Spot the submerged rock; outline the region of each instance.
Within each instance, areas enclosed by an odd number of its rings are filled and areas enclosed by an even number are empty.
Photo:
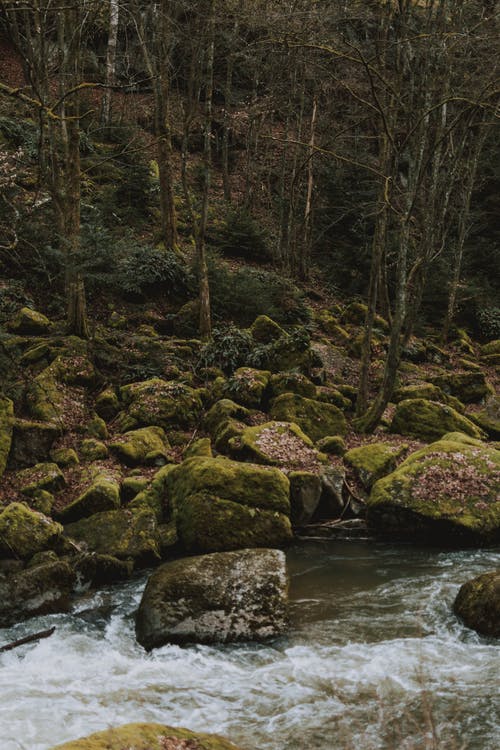
[[[500,537],[500,451],[462,434],[452,433],[412,454],[392,473],[375,483],[367,503],[369,526],[382,535],[433,541],[477,543],[498,541]]]
[[[455,600],[453,607],[455,614],[461,618],[466,626],[486,636],[500,637],[500,570],[481,575],[463,584]]]
[[[138,641],[148,650],[170,643],[200,642],[205,643],[262,640],[282,634],[286,628],[287,580],[284,553],[278,550],[260,549],[245,549],[234,552],[217,553],[174,561],[164,564],[152,574],[145,589],[137,615],[136,632]]]
[[[238,750],[238,748],[227,740],[217,735],[192,732],[186,729],[150,723],[129,724],[92,734],[85,738],[65,743],[52,748],[52,750],[211,750]]]

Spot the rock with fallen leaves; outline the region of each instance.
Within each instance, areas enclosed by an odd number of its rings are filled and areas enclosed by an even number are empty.
[[[146,750],[198,750],[239,750],[236,746],[227,740],[217,735],[192,732],[183,728],[175,728],[163,725],[142,723],[143,724],[129,724],[95,733],[87,737],[65,743],[52,748],[52,750]]]
[[[376,482],[368,500],[368,522],[370,527],[380,534],[394,538],[403,537],[421,541],[429,541],[448,544],[453,543],[479,544],[500,541],[500,451],[479,441],[459,433],[452,433],[412,454],[392,473]]]
[[[253,641],[261,641],[280,635],[287,629],[287,578],[284,552],[272,549],[244,549],[239,551],[218,553],[177,560],[164,564],[152,574],[146,586],[136,618],[136,633],[138,641],[148,650],[170,643],[207,643]]]

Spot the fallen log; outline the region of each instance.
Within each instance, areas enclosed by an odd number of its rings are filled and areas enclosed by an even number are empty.
[[[56,628],[52,626],[52,628],[29,635],[0,647],[0,652],[3,652],[11,650],[19,646],[45,638],[49,637],[55,632]]]

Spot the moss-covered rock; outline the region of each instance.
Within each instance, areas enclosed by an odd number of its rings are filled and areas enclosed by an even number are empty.
[[[54,462],[60,467],[64,468],[77,465],[79,464],[79,459],[77,454],[75,450],[72,448],[59,447],[61,448],[52,449],[50,453],[50,459]]]
[[[103,554],[92,553],[80,553],[72,562],[73,568],[78,578],[79,584],[94,587],[106,586],[116,582],[125,580],[130,577],[133,571],[133,564],[131,560],[120,560],[111,555]]]
[[[30,413],[34,419],[44,422],[52,422],[61,428],[64,422],[65,402],[64,391],[58,384],[56,379],[49,367],[38,374],[28,386],[26,397],[27,403]]]
[[[13,427],[14,415],[13,403],[10,399],[0,396],[0,477],[2,476],[6,468],[8,458],[11,447]]]
[[[120,488],[117,479],[111,474],[103,472],[99,472],[92,480],[91,484],[74,500],[58,513],[58,518],[64,523],[70,523],[90,516],[94,514],[116,509],[120,506]]]
[[[158,522],[171,519],[171,514],[170,499],[168,487],[168,476],[175,467],[171,464],[161,468],[155,475],[149,486],[143,489],[134,497],[129,506],[130,509],[137,509],[146,508],[153,511]]]
[[[412,454],[392,473],[375,483],[368,501],[368,522],[375,530],[385,535],[394,535],[443,542],[460,541],[476,543],[480,541],[498,541],[500,537],[500,504],[498,497],[500,486],[500,452],[468,436],[461,436],[452,433]]]
[[[9,331],[17,335],[45,335],[50,332],[52,325],[49,319],[41,313],[24,306],[18,312],[13,320],[8,323],[7,327]]]
[[[112,387],[107,388],[98,395],[95,401],[95,411],[100,417],[106,421],[110,421],[117,415],[120,410],[120,403],[117,394]]]
[[[356,472],[365,488],[370,489],[375,482],[379,479],[395,470],[398,458],[405,452],[407,445],[392,446],[385,443],[374,443],[351,449],[345,453],[344,458],[345,463],[353,468]]]
[[[26,560],[39,551],[56,548],[63,530],[61,525],[39,512],[32,510],[22,503],[11,503],[0,514],[0,557],[7,557],[14,556]]]
[[[56,560],[33,566],[9,576],[0,576],[0,627],[8,627],[19,621],[35,616],[67,611],[70,603],[70,595],[75,582],[75,573],[67,562]]]
[[[475,630],[481,634],[494,637],[500,637],[500,569],[479,576],[463,584],[454,602],[453,608],[456,615],[462,619],[466,626]]]
[[[228,420],[219,424],[214,434],[214,446],[217,452],[224,454],[230,453],[230,448],[231,440],[239,438],[248,425],[234,419],[228,419]]]
[[[243,367],[237,369],[233,376],[228,379],[222,386],[222,394],[224,398],[230,399],[246,407],[253,408],[260,408],[263,404],[265,393],[270,380],[271,373],[266,370],[259,370],[247,367]]]
[[[56,463],[40,463],[18,472],[16,476],[16,480],[22,493],[31,498],[38,490],[46,490],[52,492],[56,492],[62,488],[65,484],[64,476]]]
[[[147,583],[136,618],[136,633],[138,641],[148,650],[170,643],[184,643],[195,642],[208,643],[263,640],[280,635],[285,631],[287,623],[287,580],[284,552],[272,549],[245,550],[218,553],[168,562],[154,572]]]
[[[30,500],[30,505],[32,509],[42,513],[46,516],[51,516],[54,503],[55,500],[54,495],[46,490],[37,490]]]
[[[284,330],[274,321],[266,315],[260,315],[255,319],[250,328],[250,332],[254,340],[259,343],[269,343],[280,338],[281,336],[286,335]]]
[[[317,446],[319,450],[326,454],[337,455],[341,456],[344,455],[346,449],[345,442],[343,438],[339,436],[326,436],[317,442]]]
[[[352,409],[353,405],[352,401],[341,393],[339,390],[330,386],[323,385],[318,387],[316,399],[319,401],[335,405],[340,409],[344,411]]]
[[[346,423],[345,418],[341,410],[333,405],[302,397],[296,394],[282,394],[273,401],[270,413],[273,420],[295,422],[312,440],[316,441],[327,436],[338,435],[343,436],[346,432]]]
[[[232,438],[229,442],[229,448],[232,454],[241,459],[265,465],[278,466],[297,469],[307,467],[312,469],[320,467],[323,457],[315,450],[313,442],[302,431],[298,425],[288,422],[268,422],[261,425],[246,427],[239,437]]]
[[[88,436],[96,439],[105,440],[109,438],[108,430],[105,422],[103,418],[96,414],[95,414],[85,427],[85,432]]]
[[[485,434],[470,420],[449,406],[423,399],[408,399],[398,403],[390,427],[391,432],[424,440],[435,440],[452,431],[462,432],[480,440]]]
[[[211,441],[209,437],[205,437],[199,439],[188,445],[184,452],[183,458],[186,459],[196,457],[212,457]]]
[[[239,750],[236,746],[219,736],[192,732],[186,729],[173,727],[157,724],[144,724],[130,724],[96,733],[85,738],[65,743],[51,749],[54,750],[126,750],[172,750]]]
[[[481,355],[486,356],[496,355],[500,355],[500,339],[496,339],[485,344],[481,348]]]
[[[243,421],[249,417],[251,412],[243,406],[229,399],[220,399],[210,409],[205,416],[204,421],[205,426],[210,433],[214,436],[221,423],[227,422],[231,418],[239,421]]]
[[[89,517],[65,526],[65,535],[80,544],[85,544],[89,551],[101,554],[107,554],[120,559],[130,559],[134,561],[134,567],[147,567],[160,559],[158,532],[155,514],[149,508],[142,508],[133,510],[123,509],[113,510],[95,514]]]
[[[165,381],[157,378],[121,387],[121,395],[127,409],[118,418],[120,428],[124,431],[130,430],[136,427],[153,425],[168,428],[173,426],[184,427],[191,427],[196,424],[200,417],[203,405],[200,391],[176,381]]]
[[[430,383],[424,382],[422,383],[409,385],[400,387],[395,389],[392,400],[396,403],[409,399],[425,399],[445,403],[444,393],[437,385]]]
[[[481,371],[471,371],[460,373],[449,373],[432,378],[432,382],[445,392],[454,396],[464,403],[472,403],[480,401],[492,392],[491,386],[487,382],[485,374]]]
[[[12,443],[9,458],[9,466],[12,468],[18,468],[27,467],[40,462],[44,462],[49,459],[52,445],[60,434],[60,428],[53,423],[35,422],[22,419],[15,419],[13,423]]]
[[[269,387],[270,397],[274,398],[284,393],[294,393],[309,398],[315,398],[316,394],[316,386],[304,375],[300,373],[290,372],[278,373],[271,376]]]
[[[81,441],[79,448],[79,454],[82,460],[88,462],[92,462],[106,459],[109,455],[109,451],[107,446],[103,441],[92,438],[88,438]]]
[[[470,419],[482,429],[488,436],[491,440],[500,440],[500,397],[496,396],[492,396],[486,401],[484,409],[470,415]]]
[[[166,478],[166,489],[172,501],[180,539],[186,549],[204,552],[263,546],[270,547],[281,546],[291,540],[289,489],[288,479],[278,469],[240,463],[226,459],[192,458],[172,470]]]
[[[167,463],[168,459],[168,451],[170,447],[164,431],[161,427],[151,426],[131,431],[115,438],[113,442],[109,443],[109,450],[122,462],[128,466],[136,466],[140,464],[147,465],[161,465]]]

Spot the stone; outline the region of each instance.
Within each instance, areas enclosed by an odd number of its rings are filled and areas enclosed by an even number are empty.
[[[16,480],[19,486],[21,493],[31,498],[38,490],[46,490],[52,492],[56,492],[65,486],[65,482],[64,475],[56,464],[51,461],[46,463],[40,463],[28,468],[22,470],[17,473]]]
[[[49,319],[41,313],[24,306],[18,312],[13,320],[8,323],[7,327],[10,332],[19,335],[45,335],[50,332],[52,325]]]
[[[480,401],[491,393],[491,387],[487,382],[485,374],[481,371],[471,371],[467,372],[459,373],[454,372],[432,378],[432,383],[436,385],[445,392],[457,398],[464,403],[474,403]]]
[[[145,465],[161,465],[167,463],[168,459],[168,451],[170,447],[163,428],[155,426],[151,426],[131,431],[116,437],[113,441],[109,443],[109,450],[114,455],[124,464],[132,467],[140,464]]]
[[[110,585],[110,584],[128,579],[133,571],[133,564],[131,560],[120,560],[112,555],[92,553],[81,553],[72,561],[73,567],[80,585],[87,585],[91,587],[98,587]]]
[[[500,396],[492,396],[487,399],[483,410],[471,414],[470,419],[482,430],[486,433],[491,440],[500,440]]]
[[[243,406],[225,398],[217,401],[208,411],[204,418],[204,423],[207,430],[214,436],[217,430],[222,423],[226,423],[230,418],[239,421],[243,421],[249,417],[251,412]]]
[[[78,456],[76,452],[73,448],[57,448],[50,451],[50,459],[60,467],[64,468],[72,466],[75,466],[79,464],[79,460]]]
[[[315,398],[317,390],[315,385],[304,374],[293,372],[272,374],[269,385],[270,387],[270,397],[274,398],[284,393],[294,393],[309,398]]]
[[[271,373],[266,370],[259,370],[247,367],[243,367],[237,369],[232,377],[231,377],[222,385],[222,393],[223,397],[228,398],[243,406],[250,408],[262,408],[265,393],[271,377]]]
[[[13,403],[10,399],[0,396],[0,477],[2,476],[6,468],[11,446],[13,430],[14,414]]]
[[[250,641],[261,641],[283,634],[287,624],[287,578],[284,552],[272,549],[244,549],[239,551],[216,553],[168,562],[156,570],[149,579],[140,604],[136,620],[136,637],[147,651],[169,643],[220,643]]]
[[[159,542],[156,518],[152,510],[148,508],[139,509],[119,509],[98,513],[66,526],[64,532],[66,536],[81,545],[85,545],[88,551],[112,556],[122,560],[133,560],[135,568],[146,567],[155,563],[160,559]]]
[[[113,474],[101,471],[94,476],[90,485],[74,500],[60,511],[57,516],[60,521],[66,524],[106,511],[118,509],[120,505],[120,489],[118,481]]]
[[[337,455],[341,456],[344,455],[346,449],[345,442],[343,438],[339,436],[327,436],[316,442],[319,450],[326,454]]]
[[[52,748],[52,750],[172,750],[239,750],[236,746],[218,735],[195,733],[185,729],[150,723],[129,724],[99,732],[78,740],[65,743]]]
[[[183,457],[184,459],[196,457],[212,457],[211,441],[209,437],[204,437],[206,438],[201,438],[188,445],[184,452]]]
[[[193,427],[198,421],[201,415],[203,405],[200,391],[176,381],[165,381],[159,378],[155,378],[148,380],[123,386],[119,391],[126,406],[126,411],[121,413],[118,418],[118,426],[123,431],[131,430],[137,427],[154,425],[167,429],[173,426],[180,427]]]
[[[367,501],[367,516],[370,527],[378,533],[384,536],[453,544],[462,543],[473,544],[494,542],[500,540],[500,451],[464,434],[450,433],[439,440],[412,454],[392,473],[376,482]]]
[[[109,455],[109,450],[105,443],[94,438],[88,438],[81,441],[79,449],[79,453],[82,460],[88,462],[92,462],[106,459]]]
[[[288,474],[290,486],[291,519],[293,526],[301,525],[309,522],[312,518],[319,505],[322,492],[322,482],[319,475],[308,471],[293,471]]]
[[[425,399],[408,399],[398,403],[390,427],[391,432],[423,440],[435,440],[452,431],[462,432],[480,440],[485,434],[470,420],[451,407]]]
[[[110,421],[117,415],[120,410],[120,403],[116,393],[113,388],[107,388],[98,395],[95,402],[95,411],[100,417],[106,421]]]
[[[76,580],[75,573],[67,562],[56,560],[37,565],[7,576],[0,575],[0,627],[8,627],[22,620],[36,616],[68,611],[70,603],[70,596]]]
[[[9,456],[9,467],[14,469],[31,466],[37,463],[47,461],[51,456],[51,448],[56,439],[60,436],[61,432],[60,428],[53,423],[35,422],[22,419],[15,419],[13,425],[12,441],[11,450]]]
[[[344,454],[344,462],[355,470],[365,489],[370,489],[377,480],[390,473],[395,469],[398,458],[405,452],[408,446],[405,444],[397,446],[392,446],[386,443],[379,442],[366,445],[351,449]]]
[[[461,618],[465,625],[483,635],[493,637],[500,638],[500,570],[483,574],[469,581],[462,585],[454,602],[453,609],[456,615]]]
[[[481,347],[481,355],[484,356],[500,355],[500,339],[496,339],[485,344]]]
[[[249,329],[253,339],[257,342],[266,344],[276,340],[286,334],[283,328],[269,317],[266,315],[260,315],[255,320]]]
[[[288,422],[279,422],[275,421],[245,428],[240,436],[232,438],[229,442],[229,447],[231,454],[240,459],[260,464],[298,469],[303,468],[319,468],[323,457],[315,450],[313,442],[296,424]]]
[[[63,529],[61,525],[50,518],[39,512],[32,510],[22,503],[10,503],[0,514],[0,557],[14,556],[23,559],[28,559],[38,552],[50,549],[55,549],[58,545]]]
[[[344,415],[338,407],[294,394],[285,393],[277,397],[272,403],[270,414],[273,420],[295,422],[314,442],[326,436],[338,435],[344,436],[346,432],[346,423]]]
[[[96,414],[95,414],[91,420],[86,424],[85,431],[88,436],[97,439],[105,440],[109,437],[107,428],[106,423],[103,418]]]

